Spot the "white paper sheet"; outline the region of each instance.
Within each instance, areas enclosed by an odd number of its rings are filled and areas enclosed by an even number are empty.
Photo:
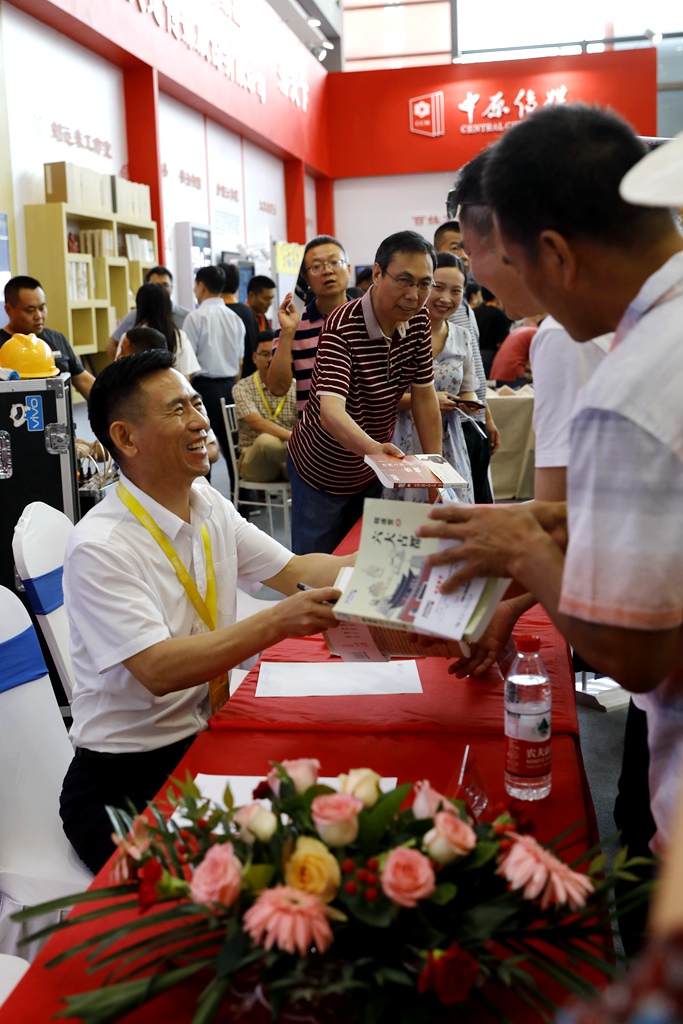
[[[261,662],[259,678],[255,693],[255,697],[294,697],[350,695],[354,696],[423,693],[416,662],[412,660],[384,663],[360,664],[344,663],[293,663]]]
[[[194,779],[195,783],[203,796],[219,806],[223,806],[223,796],[226,787],[229,783],[235,806],[242,806],[253,802],[252,794],[257,785],[265,780],[265,776],[219,775],[212,775],[200,773]],[[385,794],[397,787],[397,777],[380,779],[380,788]],[[336,777],[319,777],[318,784],[325,785],[335,790],[339,790],[339,781]],[[265,806],[269,807],[269,801],[267,799],[258,801]]]

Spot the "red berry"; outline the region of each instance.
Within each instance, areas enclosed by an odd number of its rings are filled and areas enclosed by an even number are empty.
[[[368,871],[365,879],[366,883],[370,886],[376,886],[378,878],[377,873]]]
[[[356,874],[357,880],[364,883],[367,882],[367,872],[364,868],[359,868]]]
[[[372,872],[376,872],[379,867],[379,862],[377,858],[371,856],[366,862],[366,867]]]
[[[353,881],[349,881],[344,884],[344,890],[348,896],[352,896],[356,895],[357,891],[357,884]]]
[[[364,896],[368,902],[375,902],[379,898],[379,894],[377,889],[373,887],[370,887],[366,889]]]
[[[208,825],[208,820],[204,818],[199,818],[196,823],[198,827],[202,829],[206,829]]]
[[[497,835],[501,835],[505,833],[505,832],[509,830],[509,826],[504,823],[496,823],[493,827],[494,833]]]
[[[342,866],[342,870],[345,874],[349,874],[354,872],[356,867],[355,863],[352,859],[348,858],[343,861]]]

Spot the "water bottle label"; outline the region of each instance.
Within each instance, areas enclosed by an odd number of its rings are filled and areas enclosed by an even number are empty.
[[[505,716],[506,756],[506,771],[513,775],[531,778],[543,776],[551,771],[551,750],[550,746],[551,724],[550,708],[543,712],[525,713],[506,709]]]

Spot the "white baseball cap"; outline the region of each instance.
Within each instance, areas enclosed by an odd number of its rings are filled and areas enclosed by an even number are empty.
[[[631,204],[660,207],[683,207],[683,132],[673,139],[666,142],[646,154],[622,179],[619,190],[622,198]]]

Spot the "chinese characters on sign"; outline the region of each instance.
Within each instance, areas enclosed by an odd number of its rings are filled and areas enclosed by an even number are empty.
[[[277,208],[275,204],[264,200],[260,200],[259,205],[259,209],[264,212],[274,215],[278,214],[277,213]]]
[[[437,226],[443,222],[444,218],[442,216],[435,214],[430,215],[413,215],[412,220],[417,227],[422,227],[426,225],[430,225]]]
[[[51,136],[55,141],[89,151],[112,160],[112,144],[108,141],[83,133],[78,129],[73,129],[53,121],[51,125]]]
[[[511,112],[511,108],[507,103],[503,91],[500,90],[490,95],[480,114],[486,121],[475,122],[474,117],[477,106],[483,100],[480,94],[468,90],[465,97],[458,105],[458,109],[467,115],[467,123],[460,125],[461,134],[470,134],[494,132],[503,132],[515,122],[503,119]],[[511,105],[516,108],[517,120],[523,119],[534,111],[541,103],[534,89],[519,88]],[[567,85],[561,84],[546,91],[542,106],[567,102]]]
[[[183,170],[179,170],[179,179],[182,184],[200,190],[202,186],[202,181],[201,177],[192,174]]]
[[[281,94],[289,99],[297,107],[306,112],[308,104],[309,85],[300,76],[298,72],[285,68],[282,64],[278,63],[277,67],[278,83],[278,87]]]
[[[239,190],[220,184],[216,184],[216,193],[217,195],[235,202],[239,202]]]
[[[157,25],[213,66],[230,81],[252,94],[257,95],[262,103],[266,103],[266,79],[264,74],[244,62],[239,55],[239,40],[235,38],[234,29],[241,26],[242,0],[124,0],[137,6],[140,12],[151,16]]]

